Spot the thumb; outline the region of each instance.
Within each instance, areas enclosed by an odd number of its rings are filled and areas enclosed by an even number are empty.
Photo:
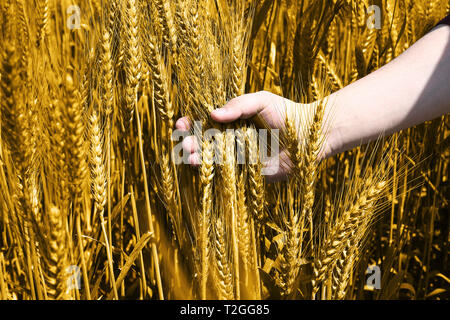
[[[246,94],[231,100],[223,107],[212,111],[211,115],[212,119],[218,122],[223,123],[227,123],[235,121],[239,119],[248,119],[258,114],[268,106],[270,102],[273,98],[271,93],[262,91],[256,93]]]

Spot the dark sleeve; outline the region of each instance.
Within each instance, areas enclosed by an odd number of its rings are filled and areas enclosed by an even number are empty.
[[[443,24],[445,24],[450,25],[450,15],[448,15],[448,16],[438,23],[438,25]]]

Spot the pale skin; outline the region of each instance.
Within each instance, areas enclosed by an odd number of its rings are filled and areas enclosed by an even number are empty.
[[[439,25],[394,60],[367,76],[328,96],[325,112],[329,120],[322,159],[350,149],[378,138],[382,135],[387,135],[439,117],[450,112],[450,26]],[[297,112],[302,109],[314,107],[314,104],[299,104],[265,91],[240,96],[230,101],[224,107],[214,110],[211,114],[212,119],[221,123],[228,123],[241,119],[249,119],[259,114],[271,128],[282,130],[286,113]],[[200,158],[197,152],[198,146],[193,136],[183,139],[183,149],[190,153],[189,160],[193,166],[200,165]],[[281,168],[275,175],[266,177],[271,182],[285,179],[289,174],[289,169]],[[179,119],[175,125],[178,130],[190,130],[190,121],[185,117]]]

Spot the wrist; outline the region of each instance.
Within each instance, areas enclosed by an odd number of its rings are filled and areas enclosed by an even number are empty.
[[[299,141],[305,141],[309,133],[309,129],[313,123],[317,107],[321,106],[325,108],[322,121],[322,125],[320,133],[320,139],[322,142],[322,146],[318,155],[317,156],[319,161],[329,157],[337,153],[340,145],[340,132],[333,121],[332,109],[332,103],[330,103],[330,97],[323,99],[325,100],[306,104],[302,103],[298,103],[285,99],[286,113],[286,118],[294,122],[297,132]]]
[[[319,157],[321,161],[322,160],[333,156],[343,151],[344,145],[343,132],[345,131],[343,126],[348,121],[343,119],[342,114],[338,114],[340,112],[342,113],[342,108],[339,108],[337,104],[337,94],[333,94],[325,98],[324,117],[322,127],[323,141],[323,146],[322,151]]]

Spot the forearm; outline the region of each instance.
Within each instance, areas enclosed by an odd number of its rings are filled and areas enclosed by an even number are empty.
[[[371,74],[333,94],[329,97],[327,108],[330,114],[330,126],[326,156],[330,156],[377,138],[382,134],[389,134],[438,117],[450,111],[450,26],[443,25],[438,27],[420,40],[404,53],[390,63]]]

